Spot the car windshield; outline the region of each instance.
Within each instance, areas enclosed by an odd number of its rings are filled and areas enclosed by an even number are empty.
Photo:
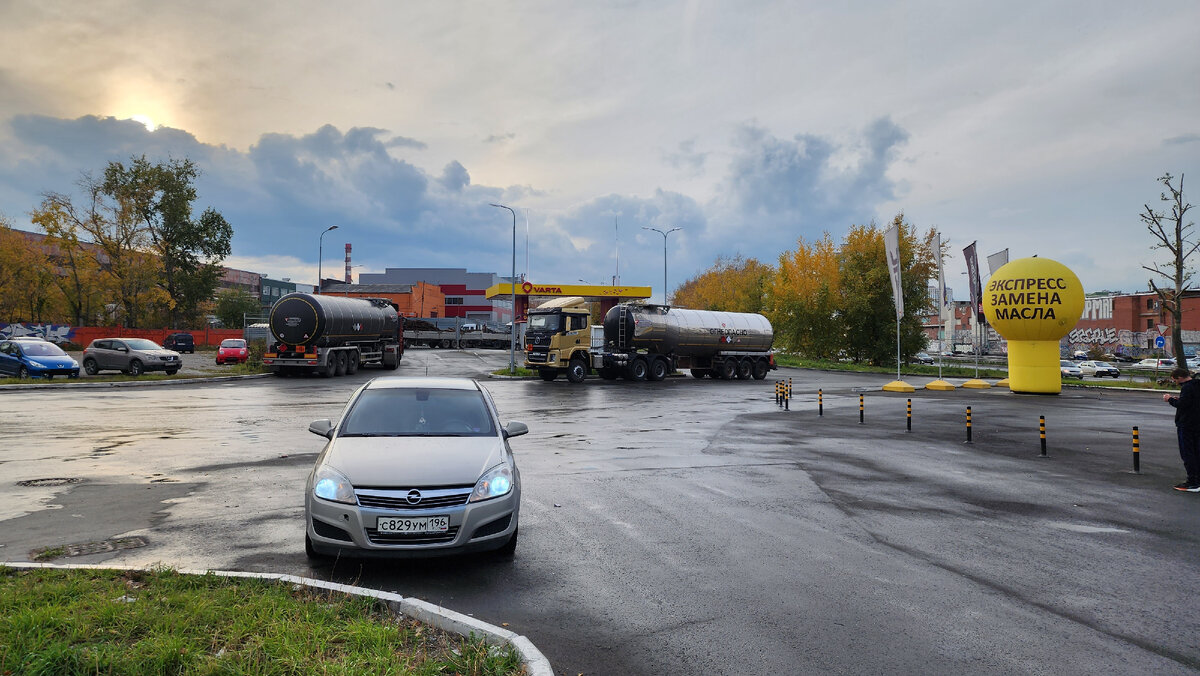
[[[349,410],[341,426],[340,436],[491,436],[495,434],[492,418],[481,393],[476,390],[405,388],[366,389]]]
[[[527,330],[532,331],[560,331],[562,315],[559,313],[529,314]]]
[[[1099,367],[1103,367],[1107,368],[1112,366],[1109,363],[1105,362],[1094,362],[1094,366]]]
[[[46,342],[31,342],[20,342],[20,348],[26,356],[64,356],[66,353],[54,344]]]
[[[220,347],[229,348],[244,348],[246,344],[245,340],[241,339],[226,339],[221,342]]]
[[[163,348],[151,340],[131,338],[133,339],[122,339],[125,344],[132,350],[159,350]]]

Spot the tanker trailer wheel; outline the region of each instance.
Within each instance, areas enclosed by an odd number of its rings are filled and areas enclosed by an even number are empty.
[[[338,377],[346,375],[347,371],[347,351],[341,350],[336,353],[335,368],[334,375]]]
[[[717,366],[717,372],[720,378],[726,380],[733,380],[736,376],[737,365],[735,360],[731,359],[725,359]]]
[[[698,379],[702,379],[711,373],[708,369],[691,369],[690,373],[692,377]]]
[[[575,383],[579,383],[583,382],[589,370],[587,366],[582,360],[576,359],[570,361],[566,372],[568,381]]]
[[[444,349],[450,349],[452,346],[452,341],[448,339],[445,339],[441,341],[441,347]]]
[[[649,366],[648,380],[655,382],[659,382],[665,379],[669,370],[666,360],[662,359],[654,359]]]
[[[545,368],[538,369],[538,373],[542,380],[549,382],[555,380],[558,374],[557,369]]]
[[[356,349],[349,351],[346,366],[346,374],[351,375],[357,372],[360,366],[360,352]]]
[[[632,360],[626,370],[626,379],[637,382],[641,382],[647,380],[648,370],[648,366],[644,358],[639,357]]]
[[[736,375],[737,379],[744,380],[748,380],[752,377],[753,369],[753,362],[749,359],[742,359],[737,362]]]
[[[319,374],[322,378],[329,378],[336,375],[337,361],[336,354],[330,354],[327,358],[326,365],[320,369]]]
[[[754,362],[753,371],[753,378],[757,380],[761,380],[765,379],[769,371],[769,364],[767,360],[759,358]]]

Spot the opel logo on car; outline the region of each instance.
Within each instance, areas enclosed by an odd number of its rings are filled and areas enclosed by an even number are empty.
[[[410,491],[407,495],[406,499],[409,504],[416,505],[421,501],[422,497],[421,493],[416,489]]]

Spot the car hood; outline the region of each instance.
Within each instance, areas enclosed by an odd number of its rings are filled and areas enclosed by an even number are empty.
[[[152,358],[173,357],[179,357],[179,354],[172,350],[162,349],[160,350],[148,350],[136,351],[136,353]]]
[[[49,367],[77,367],[78,363],[72,358],[68,356],[29,356],[25,358],[30,362],[40,364]]]
[[[485,470],[501,462],[504,456],[503,443],[499,437],[351,437],[335,439],[323,462],[343,473],[356,487],[405,487],[467,485],[474,484]]]

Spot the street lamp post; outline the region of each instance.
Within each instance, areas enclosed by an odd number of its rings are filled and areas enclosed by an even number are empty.
[[[515,375],[515,355],[517,324],[516,319],[516,308],[515,293],[516,281],[515,266],[516,244],[516,220],[515,211],[510,207],[500,204],[491,203],[491,206],[509,210],[512,215],[513,224],[512,235],[512,275],[510,280],[511,284],[511,302],[512,312],[510,346],[510,375]]]
[[[326,233],[332,230],[338,229],[338,225],[332,225],[324,230],[319,237],[319,260],[318,275],[317,294],[321,293],[322,284],[323,242],[323,238]]]
[[[642,229],[652,230],[661,234],[664,239],[664,273],[663,296],[663,304],[668,305],[667,286],[667,237],[670,233],[683,229],[680,227],[676,227],[666,231],[646,226],[642,226]]]

